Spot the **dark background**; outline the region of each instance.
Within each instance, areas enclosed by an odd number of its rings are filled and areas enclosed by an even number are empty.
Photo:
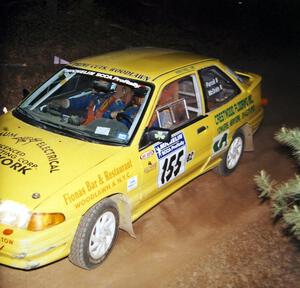
[[[63,1],[49,0],[8,0],[0,4],[1,14],[0,37],[0,106],[11,108],[16,105],[21,98],[21,88],[33,89],[60,67],[52,63],[55,55],[69,61],[83,57],[135,46],[153,46],[186,50],[219,58],[231,67],[258,73],[264,77],[265,95],[276,104],[273,108],[280,106],[281,97],[296,97],[295,101],[299,104],[299,97],[286,95],[291,94],[295,95],[299,88],[298,70],[300,53],[300,24],[299,17],[300,5],[298,0],[241,0],[205,1],[135,0],[130,1],[114,0],[67,0]],[[289,115],[293,105],[285,105],[285,114]]]
[[[283,50],[288,52],[292,48],[299,47],[299,34],[300,30],[299,19],[299,1],[295,0],[240,0],[182,1],[160,0],[133,0],[129,1],[119,0],[75,0],[71,1],[41,0],[10,0],[0,4],[2,16],[1,35],[1,42],[4,46],[4,55],[11,46],[20,45],[27,47],[37,47],[46,42],[50,45],[61,45],[65,50],[78,48],[74,45],[84,45],[86,51],[95,53],[104,52],[98,48],[98,41],[105,42],[111,49],[142,45],[163,46],[193,50],[205,49],[206,53],[222,54],[223,50],[230,48],[231,53],[244,53],[248,55],[259,53],[263,55],[277,56]],[[124,37],[123,44],[118,42],[120,36]],[[49,54],[54,50],[49,49]],[[122,30],[121,36],[118,30]]]

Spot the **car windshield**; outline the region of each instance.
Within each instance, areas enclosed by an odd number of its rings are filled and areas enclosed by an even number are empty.
[[[127,144],[132,137],[142,115],[151,91],[150,85],[133,80],[102,73],[81,69],[65,68],[57,73],[44,83],[21,103],[16,109],[16,113],[37,124],[43,124],[43,127],[55,129],[68,135],[77,136],[80,138],[85,137],[91,140],[102,141],[113,143]]]

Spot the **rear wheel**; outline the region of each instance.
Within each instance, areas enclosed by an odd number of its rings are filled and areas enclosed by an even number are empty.
[[[223,175],[227,175],[233,172],[236,168],[242,156],[244,148],[244,137],[242,133],[241,132],[237,132],[233,137],[232,141],[227,151],[223,155],[222,160],[215,170],[218,174]]]
[[[81,220],[74,237],[69,258],[72,263],[84,269],[92,269],[100,265],[109,254],[117,238],[119,227],[119,215],[118,210],[114,202],[110,198],[98,203],[88,210]]]

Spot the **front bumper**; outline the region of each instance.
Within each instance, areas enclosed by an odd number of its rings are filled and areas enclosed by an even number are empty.
[[[68,255],[70,250],[70,248],[77,226],[79,219],[72,219],[74,220],[69,220],[48,229],[41,231],[33,232],[0,224],[0,263],[9,266],[26,270],[33,269],[42,266],[60,259]],[[7,236],[5,230],[10,228],[13,232]]]

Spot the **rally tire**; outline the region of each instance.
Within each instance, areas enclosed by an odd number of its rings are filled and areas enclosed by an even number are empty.
[[[111,199],[106,199],[92,206],[83,216],[79,224],[72,243],[69,259],[72,263],[84,269],[92,269],[97,267],[104,261],[111,251],[117,238],[119,230],[119,213],[116,205]]]
[[[215,168],[215,172],[223,176],[227,176],[228,175],[234,171],[238,165],[242,156],[244,149],[244,137],[243,133],[238,131],[234,135],[232,139],[232,141],[229,147],[225,153],[223,154],[222,159],[219,165]]]

